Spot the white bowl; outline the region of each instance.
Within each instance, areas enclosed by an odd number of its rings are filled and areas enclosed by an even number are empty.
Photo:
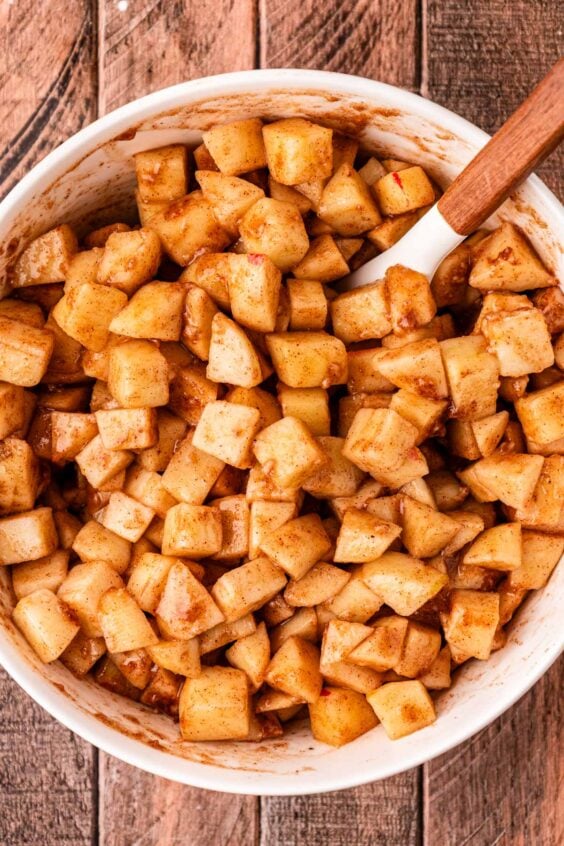
[[[205,743],[197,745],[180,741],[174,721],[114,695],[89,681],[78,681],[61,664],[42,665],[9,619],[13,603],[6,567],[0,574],[0,662],[28,694],[67,727],[105,751],[154,774],[202,788],[246,794],[302,794],[346,788],[391,776],[447,751],[487,725],[525,693],[551,665],[563,647],[560,600],[564,590],[564,570],[561,566],[544,589],[531,596],[516,618],[506,647],[486,662],[471,661],[457,675],[452,689],[439,697],[437,723],[399,741],[389,742],[380,726],[340,750],[315,742],[304,724],[295,728],[282,739],[263,743]],[[254,115],[270,118],[299,114],[360,136],[365,146],[386,155],[419,163],[445,186],[487,140],[486,134],[458,116],[415,95],[387,85],[351,76],[304,70],[271,70],[234,73],[181,84],[142,98],[102,118],[67,141],[33,169],[0,205],[0,270],[30,238],[65,220],[83,230],[90,222],[109,222],[132,212],[133,152],[174,142],[198,143],[203,130],[216,123]],[[564,278],[560,246],[564,241],[564,213],[558,201],[534,176],[497,215],[521,225],[547,263]]]

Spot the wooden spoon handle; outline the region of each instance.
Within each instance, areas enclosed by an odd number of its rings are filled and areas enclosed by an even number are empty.
[[[438,202],[438,207],[443,216],[453,229],[461,235],[468,235],[481,225],[531,172],[544,159],[556,148],[564,136],[564,58],[559,60],[547,75],[480,152],[458,176]]]

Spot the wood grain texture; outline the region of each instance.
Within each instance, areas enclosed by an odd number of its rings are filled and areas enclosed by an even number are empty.
[[[106,755],[102,755],[100,765],[100,799],[99,846],[213,846],[254,846],[258,841],[258,803],[255,797],[235,796],[194,789],[146,774]]]
[[[559,0],[476,0],[464,3],[457,0],[422,0],[423,24],[422,94],[462,115],[492,134],[527,96],[535,85],[559,58],[562,52],[562,6]],[[554,191],[564,194],[564,151],[562,147],[538,170],[539,174]]]
[[[0,29],[3,47],[0,60],[0,122],[2,141],[0,156],[0,181],[3,195],[38,161],[55,146],[96,117],[96,92],[97,78],[95,24],[90,2],[86,0],[50,0],[48,12],[41,0],[20,0],[0,3]]]
[[[260,61],[262,67],[295,67],[314,68],[360,75],[399,85],[414,90],[418,89],[420,70],[420,24],[417,0],[306,0],[291,3],[286,0],[259,0],[260,18]]]
[[[0,843],[6,846],[42,845],[49,846],[88,846],[96,840],[96,750],[53,719],[0,670]]]
[[[564,661],[562,658],[525,697],[491,726],[452,752],[437,759],[426,766],[425,799],[425,846],[551,846],[564,843],[564,821],[562,810],[564,803],[564,746],[561,728],[563,715],[561,693],[564,681]]]
[[[100,71],[99,110],[102,115],[124,103],[155,90],[189,79],[230,71],[252,68],[255,60],[255,0],[130,0],[99,0],[99,61]]]
[[[51,0],[48,13],[39,0],[0,3],[0,30],[2,37],[0,67],[0,195],[4,195],[36,163],[54,147],[96,117],[97,66],[96,61],[95,20],[89,0],[77,0],[71,4],[62,0]],[[57,723],[0,670],[0,843],[12,846],[43,844],[91,844],[96,836],[96,769],[97,751]]]
[[[424,767],[423,787],[425,801],[424,846],[552,846],[564,842],[564,821],[558,775],[562,765],[562,746],[555,741],[559,730],[558,710],[562,678],[562,659],[520,702],[489,727],[467,743]],[[497,129],[559,57],[561,43],[560,4],[555,0],[536,0],[535,4],[520,0],[494,0],[462,4],[454,0],[423,0],[423,63],[422,94],[450,108],[492,133]],[[562,199],[564,195],[564,152],[561,147],[539,170],[539,174]]]
[[[419,773],[416,769],[385,781],[350,790],[313,796],[277,797],[263,798],[261,802],[261,831],[260,846],[357,846],[415,846],[421,842],[422,830],[417,799],[419,792]]]

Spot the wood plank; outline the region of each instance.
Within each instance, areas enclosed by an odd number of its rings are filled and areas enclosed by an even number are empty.
[[[0,669],[0,708],[2,729],[0,733],[0,793],[1,797],[0,830],[0,843],[12,846],[23,844],[41,844],[45,846],[91,846],[96,835],[96,750],[53,719],[27,696],[4,672]]]
[[[101,115],[124,103],[158,89],[193,78],[230,71],[252,68],[255,60],[255,3],[251,0],[205,0],[198,2],[191,0],[178,0],[174,3],[149,0],[99,0],[100,77],[99,106]]]
[[[262,67],[310,67],[363,75],[415,90],[419,84],[420,32],[417,0],[337,0],[321,3],[316,0],[260,0],[260,62]],[[307,796],[262,798],[261,803],[261,846],[303,846],[348,846],[352,844],[385,844],[389,846],[413,846],[420,842],[420,771],[416,769],[385,781],[342,792]]]
[[[423,0],[423,64],[422,93],[467,118],[489,132],[495,131],[527,95],[560,56],[562,43],[561,4],[556,0],[537,0],[533,3],[521,0],[509,3],[504,0],[492,0],[486,3],[461,3],[457,0]],[[538,171],[554,191],[564,195],[564,150],[562,146]]]
[[[254,797],[229,795],[194,789],[160,778],[150,776],[109,756],[101,754],[100,769],[100,813],[99,846],[195,846],[252,846],[256,841],[258,802]]]
[[[42,4],[33,0],[0,4],[0,26],[4,46],[0,69],[0,195],[4,195],[29,169],[59,143],[96,117],[96,70],[93,16],[89,0],[79,0],[72,4],[58,0],[52,0],[47,15]],[[97,751],[64,728],[38,706],[0,670],[0,707],[2,730],[0,737],[0,793],[3,797],[0,818],[0,843],[16,846],[25,843],[41,843],[47,846],[92,844],[96,831]]]
[[[255,6],[253,0],[217,0],[199,3],[183,0],[173,3],[132,0],[117,3],[112,0],[99,0],[99,18],[100,112],[104,113],[130,100],[156,89],[195,77],[253,67],[255,56]],[[258,800],[252,797],[233,796],[194,789],[151,776],[101,753],[100,772],[99,843],[103,846],[182,846],[189,842],[191,846],[237,846],[255,843],[258,836]]]
[[[421,832],[418,801],[419,789],[419,770],[414,770],[361,788],[311,796],[277,797],[263,798],[261,802],[261,846],[351,846],[358,844],[378,846],[414,846],[420,842]]]
[[[562,758],[562,746],[558,744],[558,706],[563,663],[559,664],[523,700],[477,737],[425,767],[423,784],[425,801],[424,843],[445,846],[523,846],[527,844],[563,842],[563,816],[558,817],[558,772]],[[422,94],[456,111],[491,132],[497,128],[555,62],[560,52],[560,10],[557,0],[540,0],[534,3],[493,0],[488,3],[461,4],[455,0],[423,0],[423,61]],[[560,149],[538,172],[554,191],[564,196],[564,150]]]
[[[4,47],[0,64],[0,183],[2,193],[6,193],[30,168],[55,146],[96,117],[96,71],[94,21],[89,0],[76,0],[70,4],[64,0],[51,0],[48,12],[39,0],[20,0],[0,4],[0,26]]]
[[[296,3],[285,0],[259,0],[261,16],[260,37],[260,63],[262,67],[303,67],[357,74],[417,90],[419,85],[420,51],[420,25],[417,0],[329,0],[321,3],[317,0],[302,0]]]
[[[564,843],[564,783],[563,779],[564,745],[561,732],[562,714],[561,692],[564,681],[564,662],[562,658],[520,702],[488,728],[452,752],[442,756],[426,766],[425,793],[425,844],[447,846],[524,846]]]

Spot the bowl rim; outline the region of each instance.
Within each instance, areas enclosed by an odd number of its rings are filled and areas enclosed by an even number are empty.
[[[564,647],[557,637],[535,661],[528,664],[519,687],[509,685],[491,698],[491,706],[485,709],[471,726],[459,723],[444,737],[433,740],[431,753],[406,751],[405,760],[381,768],[378,774],[372,776],[363,769],[341,772],[336,768],[308,779],[307,775],[268,773],[250,770],[227,769],[211,764],[199,764],[150,747],[142,741],[134,740],[86,714],[48,681],[40,677],[29,663],[18,661],[16,648],[4,642],[0,635],[0,662],[7,672],[28,695],[66,727],[101,750],[154,775],[204,789],[236,794],[263,795],[302,795],[351,788],[400,773],[433,759],[468,739],[487,726],[523,696],[551,666]],[[34,197],[34,193],[43,191],[81,158],[131,126],[155,115],[184,106],[187,100],[207,99],[246,92],[292,89],[314,93],[323,91],[375,99],[433,121],[480,148],[489,140],[489,135],[461,116],[417,94],[395,86],[354,75],[307,69],[288,69],[282,68],[239,71],[195,79],[164,88],[126,104],[97,119],[62,143],[39,162],[13,187],[0,204],[0,214],[9,218]],[[543,202],[554,219],[564,225],[564,211],[558,199],[534,174],[526,183]]]

